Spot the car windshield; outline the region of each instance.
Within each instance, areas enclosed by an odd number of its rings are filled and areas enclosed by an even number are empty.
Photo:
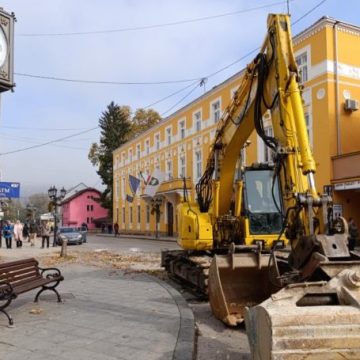
[[[60,228],[60,233],[68,233],[77,232],[77,229],[75,228]]]

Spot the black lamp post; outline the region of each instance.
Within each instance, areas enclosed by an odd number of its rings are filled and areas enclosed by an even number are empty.
[[[156,221],[155,237],[158,238],[159,234],[159,225],[161,212],[160,209],[162,204],[162,200],[160,197],[156,197],[151,199],[152,213],[154,213],[156,217],[155,219]]]
[[[58,196],[58,189],[54,186],[53,186],[48,189],[48,195],[54,207],[54,231],[53,246],[56,246],[56,242],[57,222],[57,207],[60,205],[66,194],[66,189],[65,191],[64,186],[60,191]]]

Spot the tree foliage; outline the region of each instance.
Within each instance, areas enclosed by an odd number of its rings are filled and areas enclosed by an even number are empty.
[[[160,115],[154,110],[152,109],[137,109],[132,120],[133,124],[132,129],[132,135],[131,137],[133,138],[139,135],[151,127],[158,123],[161,119]]]
[[[155,124],[160,121],[160,115],[155,111],[151,109],[137,109],[132,119],[131,114],[131,109],[127,106],[120,106],[111,101],[99,119],[99,126],[101,130],[99,143],[93,143],[89,150],[88,157],[93,166],[98,166],[97,174],[101,177],[103,183],[106,187],[102,193],[100,198],[100,202],[103,207],[108,209],[111,217],[112,212],[113,196],[112,197],[113,187],[113,151],[128,141],[135,137]]]

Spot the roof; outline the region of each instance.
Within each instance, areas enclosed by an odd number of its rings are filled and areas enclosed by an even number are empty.
[[[87,188],[89,188],[82,182],[77,185],[73,187],[68,190],[67,191],[65,196],[63,202],[67,200],[67,199],[71,197],[78,192],[83,190]]]
[[[68,196],[68,193],[65,197],[61,203],[61,205],[62,205],[70,201],[86,192],[95,192],[100,195],[101,193],[100,191],[94,188],[88,187],[72,192],[72,195]],[[83,183],[82,185],[84,185]]]

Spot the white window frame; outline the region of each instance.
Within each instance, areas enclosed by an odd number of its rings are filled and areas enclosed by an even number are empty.
[[[132,148],[128,150],[128,157],[129,163],[132,163],[133,159],[133,155]]]
[[[182,140],[185,139],[186,135],[186,119],[184,118],[178,121],[178,140]]]
[[[213,123],[217,123],[220,119],[221,117],[221,97],[216,98],[218,99],[213,100],[210,104],[210,112]],[[216,110],[215,107],[218,103],[218,107]]]
[[[154,136],[154,146],[156,151],[159,150],[160,150],[160,133],[158,132],[159,133],[155,133]]]
[[[304,113],[304,118],[305,118],[308,135],[310,143],[311,148],[313,148],[313,124],[311,108],[309,107]]]
[[[172,141],[172,127],[170,126],[165,128],[166,139],[166,143],[167,145],[171,145]]]
[[[185,154],[180,154],[178,160],[178,176],[179,178],[183,178],[186,177],[186,158]]]
[[[140,160],[141,156],[141,145],[140,143],[136,145],[136,156],[137,160]]]
[[[148,139],[145,139],[145,154],[148,155],[150,154],[150,138],[146,138]]]
[[[310,80],[311,76],[310,77],[311,63],[311,49],[310,45],[309,45],[299,50],[295,53],[295,59],[298,67],[300,79],[300,83],[303,83]],[[305,59],[301,58],[303,57],[306,56],[306,62],[301,62]]]
[[[202,110],[200,109],[194,112],[193,113],[193,126],[195,133],[201,131],[202,127]],[[199,118],[198,116],[199,114]]]
[[[167,159],[166,162],[166,176],[167,180],[171,180],[173,177],[173,168],[172,161],[171,159]]]
[[[202,150],[200,149],[196,149],[194,152],[194,182],[197,183],[200,179],[202,175]]]

